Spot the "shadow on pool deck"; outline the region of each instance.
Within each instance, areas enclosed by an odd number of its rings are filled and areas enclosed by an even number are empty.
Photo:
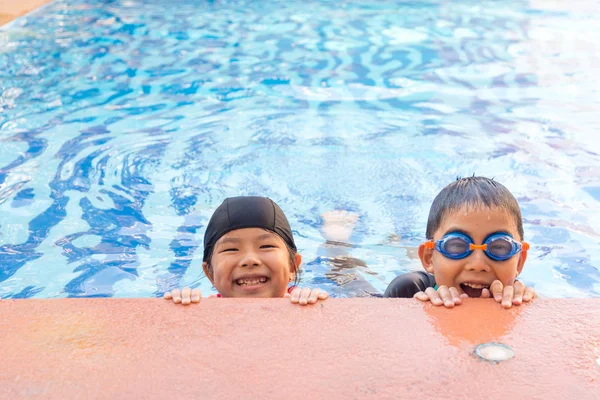
[[[50,2],[52,0],[0,0],[0,26],[5,24],[36,9],[45,4]]]
[[[454,309],[442,309],[408,299],[330,299],[317,305],[305,307],[294,306],[284,299],[205,299],[200,305],[182,306],[158,299],[62,299],[58,300],[0,300],[0,344],[2,348],[0,399],[40,398],[55,399],[87,397],[97,399],[132,398],[164,398],[274,399],[293,398],[324,399],[405,398],[454,399],[459,398],[514,399],[600,399],[600,299],[535,300],[532,304],[505,310],[491,300],[469,299]],[[476,345],[483,342],[500,342],[514,349],[515,358],[496,364],[478,359],[473,353]]]

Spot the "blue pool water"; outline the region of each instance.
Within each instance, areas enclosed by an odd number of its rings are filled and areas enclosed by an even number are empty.
[[[523,210],[526,238],[533,246],[521,278],[547,297],[600,297],[600,82],[599,1],[377,1],[324,1],[58,0],[0,29],[0,298],[121,297],[160,296],[164,291],[184,284],[199,287],[207,294],[215,291],[201,272],[202,234],[213,209],[227,196],[256,194],[271,196],[287,213],[305,262],[303,284],[324,288],[339,298],[381,293],[396,274],[421,268],[414,250],[423,239],[428,209],[437,191],[457,177],[475,174],[494,177],[515,193]],[[337,209],[356,220],[343,245],[326,244],[327,231],[321,215]]]

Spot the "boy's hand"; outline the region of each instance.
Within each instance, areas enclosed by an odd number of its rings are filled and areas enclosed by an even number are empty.
[[[188,287],[184,287],[182,290],[176,289],[164,293],[164,299],[169,300],[173,300],[174,303],[177,304],[187,305],[193,303],[199,303],[201,299],[201,293],[199,289],[194,289],[192,290]]]
[[[487,297],[485,298],[493,297],[495,301],[501,303],[503,308],[510,308],[514,305],[519,305],[524,302],[528,302],[534,299],[536,296],[535,290],[531,287],[527,287],[521,282],[516,280],[512,286],[508,285],[504,286],[501,281],[495,280],[490,286],[490,290],[484,289],[481,297]]]
[[[443,305],[448,308],[451,308],[462,303],[462,299],[469,296],[465,294],[459,294],[458,290],[454,287],[449,288],[445,285],[441,285],[436,291],[433,287],[429,287],[423,292],[421,291],[415,294],[413,297],[421,301],[430,301],[434,306],[439,306]]]
[[[303,288],[297,287],[292,290],[291,294],[284,295],[284,297],[289,297],[292,303],[302,305],[313,304],[320,300],[324,300],[328,298],[328,293],[317,288],[309,289],[311,288]]]

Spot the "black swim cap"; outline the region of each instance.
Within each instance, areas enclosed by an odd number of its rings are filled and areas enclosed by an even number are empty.
[[[203,261],[209,262],[208,258],[212,251],[212,248],[221,237],[232,230],[246,228],[262,228],[273,232],[279,235],[290,248],[297,251],[290,226],[286,217],[278,205],[270,199],[265,197],[249,196],[226,198],[223,203],[216,209],[209,222],[204,235],[204,256]]]

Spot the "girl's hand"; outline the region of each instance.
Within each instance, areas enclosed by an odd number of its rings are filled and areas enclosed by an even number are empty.
[[[458,291],[454,286],[449,288],[445,285],[441,285],[436,291],[433,287],[428,287],[425,292],[421,291],[415,294],[413,297],[419,300],[424,302],[429,301],[435,306],[439,306],[443,305],[448,308],[451,308],[462,303],[462,298],[466,298],[469,296],[464,293],[460,295]]]
[[[303,288],[297,287],[292,290],[291,294],[284,295],[284,297],[289,297],[292,303],[302,305],[313,304],[320,300],[324,300],[328,298],[328,293],[317,288],[312,289],[308,288]]]
[[[486,298],[493,297],[496,302],[501,303],[503,308],[510,308],[514,305],[520,305],[524,302],[529,302],[535,298],[536,294],[534,288],[530,287],[526,287],[523,283],[517,280],[510,286],[504,286],[501,281],[495,280],[490,286],[490,290],[484,289],[481,296]]]
[[[164,299],[168,300],[172,300],[176,304],[188,305],[192,303],[199,303],[201,299],[201,293],[199,289],[195,289],[191,290],[189,287],[185,287],[181,290],[177,289],[164,293]]]

